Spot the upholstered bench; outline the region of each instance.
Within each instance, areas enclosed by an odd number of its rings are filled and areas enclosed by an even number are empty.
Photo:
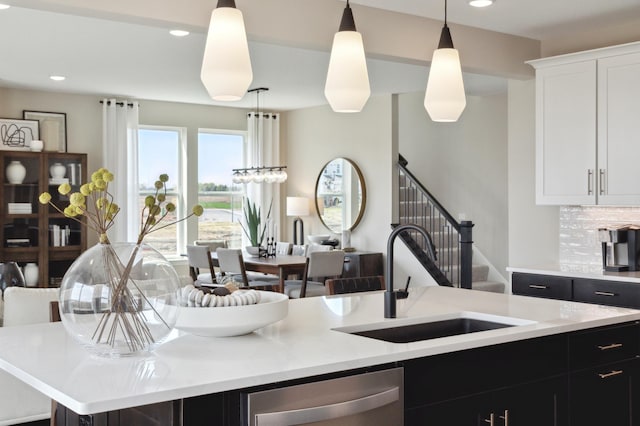
[[[51,400],[47,397],[4,371],[0,370],[0,426],[11,425],[51,418]],[[3,327],[8,327],[32,324],[45,322],[49,322],[49,310],[50,302],[58,299],[58,289],[8,287],[4,292],[4,302],[0,301],[0,313],[4,306],[3,319]]]

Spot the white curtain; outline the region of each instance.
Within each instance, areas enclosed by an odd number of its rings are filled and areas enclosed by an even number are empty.
[[[262,166],[281,166],[280,151],[280,118],[278,113],[248,113],[248,148],[247,163],[249,167]],[[270,237],[274,237],[275,241],[279,241],[280,227],[280,183],[250,183],[247,187],[247,194],[251,201],[256,203],[260,207],[264,220],[271,204],[271,214],[267,232]]]
[[[113,227],[109,230],[109,237],[112,242],[136,241],[137,237],[139,220],[137,212],[138,184],[138,126],[139,106],[138,102],[133,101],[110,99],[103,99],[103,166],[111,171],[115,177],[114,181],[109,185],[109,190],[114,197],[114,202],[118,204],[121,209]]]

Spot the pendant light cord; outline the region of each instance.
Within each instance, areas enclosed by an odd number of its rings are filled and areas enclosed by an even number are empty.
[[[445,0],[444,18],[444,26],[447,27],[447,0]]]

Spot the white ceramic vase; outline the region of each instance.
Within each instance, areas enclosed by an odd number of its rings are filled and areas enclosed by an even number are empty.
[[[38,283],[38,279],[39,271],[38,265],[35,263],[27,263],[23,269],[23,273],[25,280],[25,285],[28,287],[37,287]]]
[[[42,140],[32,140],[30,144],[31,151],[35,152],[39,152],[42,151],[43,147],[44,144]]]
[[[66,168],[63,164],[59,163],[53,163],[55,164],[51,165],[49,169],[51,177],[54,179],[60,179],[64,178],[66,172]]]
[[[26,169],[24,165],[19,161],[11,161],[9,165],[7,166],[6,171],[6,177],[10,184],[22,184],[26,175]]]

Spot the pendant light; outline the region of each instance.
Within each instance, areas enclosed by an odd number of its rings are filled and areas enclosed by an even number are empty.
[[[252,81],[253,76],[242,12],[236,8],[234,0],[219,0],[217,6],[212,12],[207,37],[201,71],[201,79],[211,98],[217,101],[234,101],[239,100],[243,97]]]
[[[490,6],[494,4],[494,0],[469,0],[469,5],[480,8]]]
[[[466,100],[461,68],[458,51],[454,49],[450,31],[447,25],[447,0],[445,0],[445,19],[438,47],[434,52],[430,69],[425,96],[424,105],[431,119],[437,122],[456,122],[466,106]]]
[[[370,95],[370,88],[365,54],[361,35],[356,29],[352,11],[348,1],[344,10],[339,30],[334,37],[325,87],[325,96],[334,112],[360,112],[366,103]]]

